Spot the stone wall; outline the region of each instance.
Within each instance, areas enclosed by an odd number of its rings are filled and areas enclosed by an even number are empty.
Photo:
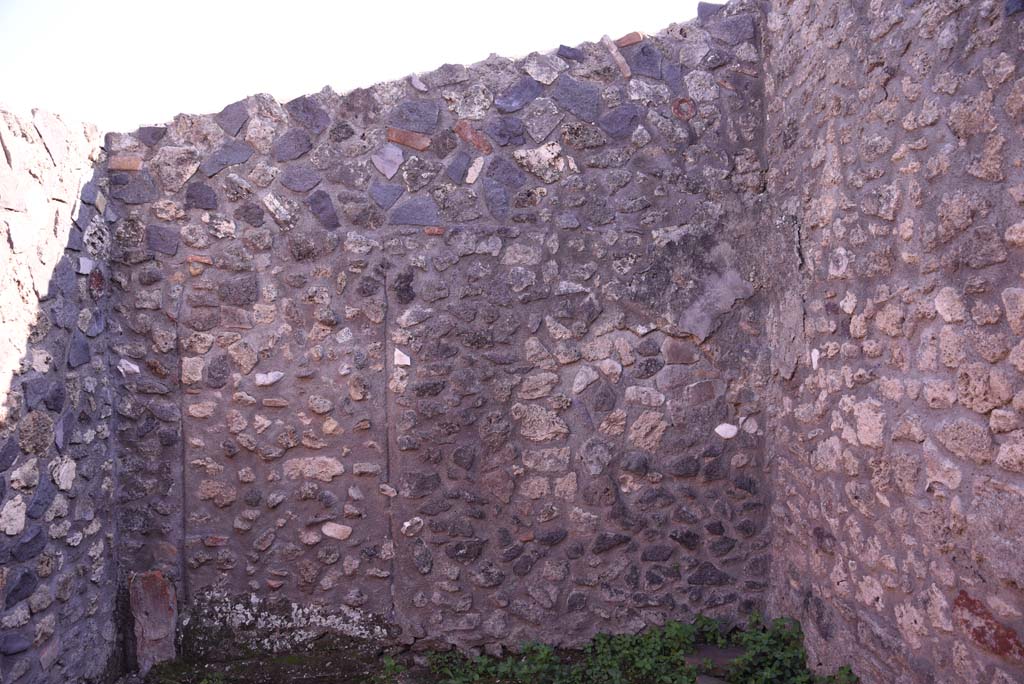
[[[773,310],[778,368],[792,379],[779,386],[769,441],[774,466],[772,611],[802,618],[813,658],[832,667],[848,661],[867,682],[1013,682],[1024,678],[1024,553],[1019,542],[1024,516],[1024,341],[1024,259],[1024,71],[1024,9],[1019,2],[799,2],[774,2],[768,21],[766,74],[769,183],[777,227],[791,234],[797,257],[779,265],[803,292],[778,297]]]
[[[171,123],[108,136],[97,153],[95,132],[37,112],[30,121],[2,114],[0,184],[2,326],[0,436],[0,664],[5,682],[90,681],[177,655],[222,660],[370,636],[371,642],[497,651],[530,639],[577,646],[599,631],[630,631],[703,612],[732,623],[755,609],[802,619],[815,665],[851,664],[865,682],[1013,682],[1024,677],[1022,553],[1015,543],[1024,507],[1024,287],[1020,286],[1024,205],[1024,12],[1019,1],[736,1],[723,8],[701,2],[698,19],[652,36],[635,34],[513,60],[494,57],[340,95],[328,90],[283,104],[259,94],[208,116],[179,115]]]
[[[78,192],[91,173],[100,137],[95,130],[37,110],[29,119],[0,110],[0,320],[0,633],[0,679],[5,682],[67,682],[96,677],[118,668],[114,614],[115,578],[113,558],[114,532],[112,516],[115,467],[110,446],[111,390],[103,338],[108,314],[105,225],[94,206],[101,201],[92,185],[85,186],[80,203]]]
[[[178,116],[171,124],[108,137],[109,196],[117,216],[112,242],[119,428],[124,487],[120,557],[130,572],[158,571],[192,615],[186,647],[205,657],[224,657],[225,642],[281,650],[326,633],[392,635],[407,643],[482,646],[537,640],[578,645],[598,631],[633,629],[702,611],[731,620],[762,606],[768,572],[762,406],[768,354],[761,340],[762,140],[757,8],[739,3],[707,20],[521,59],[457,66],[339,96],[328,90],[281,105],[265,95],[248,98],[213,116]],[[228,640],[203,638],[227,622],[235,626]],[[298,627],[286,638],[263,638],[283,624]]]

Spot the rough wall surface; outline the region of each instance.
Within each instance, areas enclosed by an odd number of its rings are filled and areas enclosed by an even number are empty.
[[[779,228],[792,232],[799,250],[790,280],[803,283],[803,300],[781,296],[776,303],[777,351],[800,350],[778,366],[788,373],[799,357],[796,375],[780,387],[770,443],[774,477],[772,610],[802,618],[813,657],[829,665],[850,662],[866,682],[1020,682],[1024,676],[1024,552],[1019,540],[1024,513],[1024,341],[1024,251],[1024,59],[1024,12],[1017,2],[774,2],[768,21],[766,78],[770,192]]]
[[[111,394],[103,337],[107,312],[105,255],[98,235],[104,223],[92,208],[78,201],[80,186],[90,176],[100,137],[97,131],[37,110],[29,119],[0,110],[0,294],[0,601],[0,681],[60,682],[100,677],[115,658],[113,522],[111,513],[115,476],[110,440]]]
[[[701,611],[731,619],[762,606],[768,568],[761,404],[768,354],[759,338],[762,300],[755,285],[763,165],[757,11],[740,3],[702,23],[513,61],[495,58],[339,96],[328,90],[281,105],[262,95],[232,104],[213,117],[181,116],[166,126],[108,138],[118,341],[114,347],[123,378],[118,408],[125,477],[121,559],[134,571],[158,570],[181,590],[197,633],[231,620],[250,645],[282,649],[321,633],[396,634],[405,642],[510,645],[533,639],[576,645],[599,631],[633,629]],[[263,640],[260,634],[297,621],[304,627],[287,639]],[[189,639],[192,648],[210,648],[209,639]]]

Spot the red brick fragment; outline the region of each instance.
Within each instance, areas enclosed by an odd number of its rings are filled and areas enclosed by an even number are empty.
[[[635,31],[629,33],[614,41],[615,45],[620,48],[627,47],[640,42],[644,39],[644,34]]]
[[[108,170],[113,171],[137,171],[141,169],[143,164],[143,158],[135,154],[120,153],[111,155],[108,160]]]
[[[426,234],[432,236],[442,236],[444,233],[444,228],[437,226],[430,226],[423,229]]]
[[[962,590],[954,601],[954,618],[958,626],[981,647],[995,655],[1024,663],[1024,647],[1017,632],[997,621],[988,607]]]
[[[419,151],[423,151],[430,147],[431,140],[428,136],[415,132],[393,127],[388,127],[386,133],[387,140]]]
[[[480,131],[476,130],[468,120],[460,119],[453,128],[454,132],[465,142],[470,144],[483,154],[489,154],[493,151],[493,147],[489,141]]]

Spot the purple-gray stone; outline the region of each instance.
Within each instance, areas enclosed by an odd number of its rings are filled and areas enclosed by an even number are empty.
[[[752,40],[755,35],[755,24],[753,16],[749,14],[741,14],[723,18],[710,22],[707,29],[711,36],[730,45],[736,45],[744,41]]]
[[[509,199],[507,190],[502,184],[497,181],[490,178],[484,178],[482,184],[485,203],[492,217],[498,220],[505,220],[509,218],[510,214]]]
[[[312,143],[309,134],[304,130],[300,128],[291,129],[273,142],[272,149],[273,158],[278,162],[294,160],[309,152],[312,148]]]
[[[12,656],[26,651],[32,646],[32,641],[24,632],[15,632],[11,631],[0,636],[0,654],[7,656]]]
[[[429,226],[438,224],[438,210],[435,202],[430,197],[415,197],[408,200],[394,209],[390,217],[390,223],[396,225]]]
[[[218,199],[215,190],[210,186],[200,182],[194,182],[189,184],[185,196],[185,205],[186,209],[196,208],[207,210],[213,210],[217,208],[218,204]]]
[[[1009,16],[1024,11],[1024,0],[1006,0],[1006,15]]]
[[[712,17],[722,10],[725,5],[723,4],[704,2],[699,2],[697,8],[697,15],[699,20],[706,20]]]
[[[19,563],[37,557],[45,547],[47,540],[47,534],[40,525],[33,525],[25,532],[21,536],[12,552],[12,558]]]
[[[330,195],[325,190],[318,190],[310,194],[307,202],[310,210],[324,228],[328,230],[333,230],[340,226],[340,221]]]
[[[521,145],[525,144],[525,128],[523,122],[520,118],[512,116],[501,116],[489,122],[487,129],[486,129],[491,138],[501,146],[514,145]]]
[[[399,184],[394,184],[380,183],[375,181],[369,186],[368,193],[377,205],[386,210],[392,207],[405,190],[403,185]]]
[[[624,138],[630,136],[640,121],[642,112],[639,107],[631,103],[626,103],[608,111],[598,119],[598,126],[612,138]]]
[[[215,117],[216,122],[226,134],[233,137],[237,135],[249,117],[244,100],[227,105]]]
[[[485,177],[493,180],[508,188],[513,190],[517,189],[527,182],[528,178],[527,174],[517,165],[505,157],[494,157],[490,162],[485,173]]]
[[[322,133],[329,126],[330,118],[326,111],[316,103],[314,99],[308,96],[301,96],[289,102],[285,106],[291,117],[300,125],[309,130],[315,135]]]
[[[567,110],[581,120],[588,122],[595,122],[600,113],[600,89],[596,86],[578,81],[563,73],[559,75],[554,84],[552,97]]]
[[[718,48],[711,48],[704,56],[699,64],[699,68],[705,70],[713,70],[727,63],[731,57],[730,53]]]
[[[231,140],[214,152],[200,165],[199,170],[209,178],[229,166],[245,163],[253,155],[254,149],[243,141]]]
[[[501,113],[510,113],[519,110],[541,94],[543,87],[541,83],[528,76],[524,76],[518,81],[495,98],[494,105]]]
[[[282,185],[287,188],[296,192],[306,192],[312,189],[321,182],[321,176],[310,164],[301,163],[291,165],[286,168],[279,178]]]
[[[634,76],[639,75],[661,80],[662,76],[662,53],[652,44],[646,41],[623,50],[622,52],[628,63]]]
[[[391,126],[424,134],[431,134],[436,128],[438,123],[440,111],[439,103],[435,100],[427,100],[416,99],[402,101],[396,108],[390,119]]]
[[[147,171],[138,172],[114,172],[109,175],[110,191],[111,197],[131,205],[141,204],[153,201],[159,197],[159,192],[153,179]]]
[[[146,244],[147,248],[153,251],[172,256],[177,253],[180,240],[180,233],[178,228],[168,226],[154,225],[148,225],[146,228]]]
[[[472,163],[472,158],[465,150],[460,150],[453,158],[446,170],[446,175],[455,183],[460,184],[464,182],[467,176],[469,167]]]
[[[21,568],[15,572],[13,578],[8,580],[8,588],[5,599],[5,609],[9,609],[15,605],[20,601],[30,596],[38,586],[39,582],[38,578],[34,572],[27,568]]]
[[[26,516],[30,519],[36,520],[41,518],[49,508],[53,501],[57,493],[57,488],[51,477],[41,477],[32,499],[26,511]],[[74,423],[75,412],[68,412],[57,424],[58,428],[64,423],[69,422],[73,425]]]
[[[558,57],[576,61],[584,61],[585,55],[581,49],[564,45],[560,45],[557,52]]]
[[[136,131],[136,136],[141,142],[147,146],[152,147],[158,144],[162,139],[166,133],[166,127],[162,126],[149,126],[145,127],[141,127]]]
[[[91,360],[91,350],[87,339],[84,334],[77,330],[75,330],[72,335],[69,343],[68,360],[68,366],[73,369],[81,366],[87,363]]]
[[[7,470],[14,461],[20,452],[15,438],[12,437],[7,440],[2,448],[0,448],[0,470]]]

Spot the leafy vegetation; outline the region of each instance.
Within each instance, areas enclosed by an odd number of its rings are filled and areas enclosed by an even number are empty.
[[[697,662],[693,655],[701,643],[723,648],[730,645],[742,647],[742,654],[732,660],[719,675],[731,684],[856,684],[859,680],[847,667],[830,676],[813,675],[807,667],[802,634],[798,622],[779,618],[766,626],[756,614],[745,629],[726,634],[713,619],[700,616],[691,624],[675,622],[634,635],[599,635],[581,651],[560,652],[543,644],[526,644],[520,653],[501,659],[484,656],[468,658],[456,653],[435,654],[431,659],[431,670],[441,684],[694,684],[699,674],[712,672],[711,662]]]

